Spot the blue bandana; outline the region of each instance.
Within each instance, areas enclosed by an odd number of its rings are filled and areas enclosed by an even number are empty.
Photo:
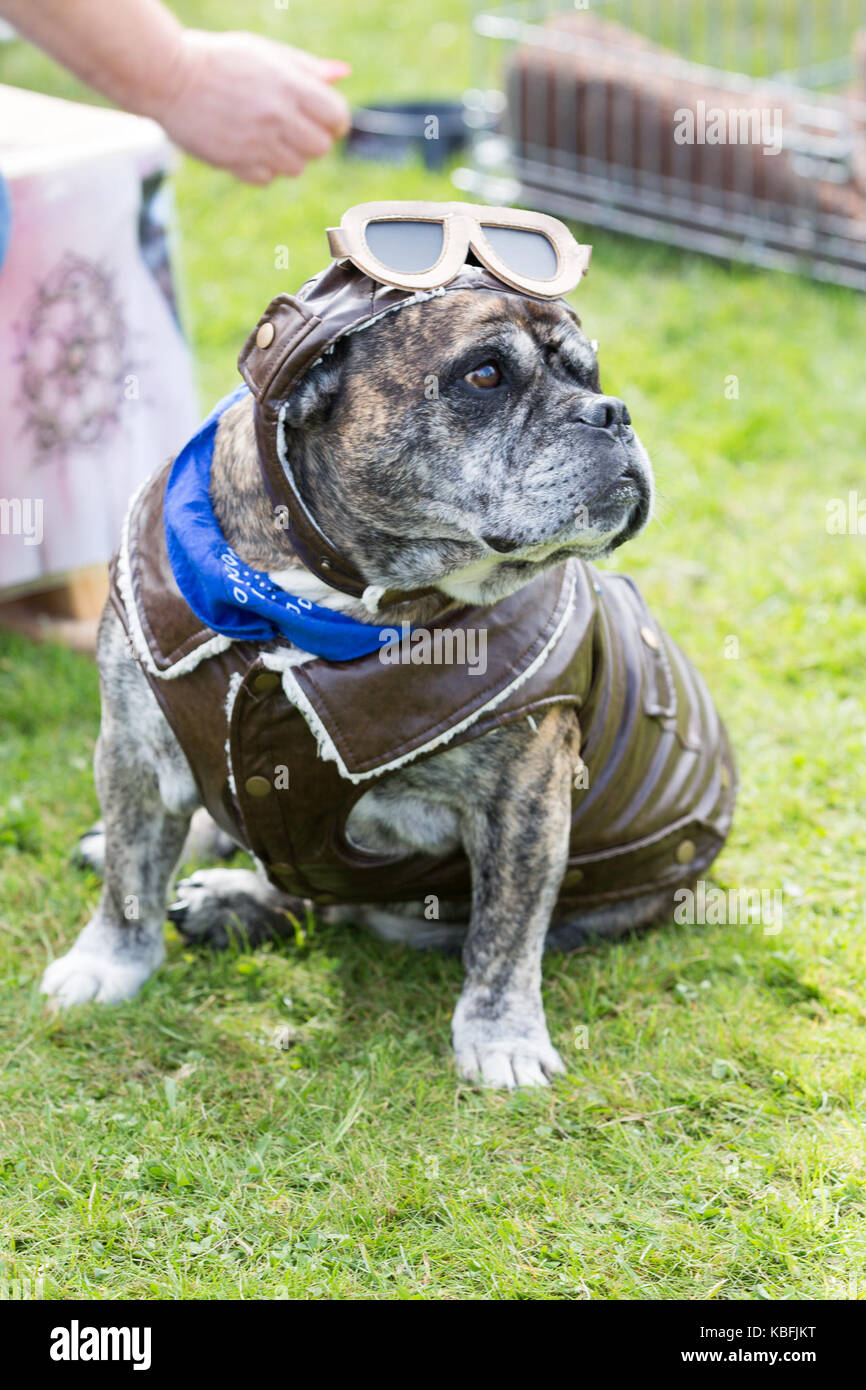
[[[272,583],[267,574],[247,566],[227,543],[211,506],[209,487],[214,440],[219,419],[228,408],[250,394],[245,384],[220,401],[199,429],[178,454],[171,469],[165,493],[164,520],[168,555],[174,577],[185,601],[199,619],[216,632],[240,641],[267,642],[282,635],[301,649],[332,661],[348,661],[373,652],[393,638],[393,629],[364,624],[348,616],[291,595]]]

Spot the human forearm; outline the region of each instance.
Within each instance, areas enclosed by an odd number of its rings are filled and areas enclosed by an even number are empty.
[[[330,86],[350,72],[345,63],[315,56],[255,33],[214,33],[184,28],[158,0],[0,0],[0,12],[25,35],[89,84],[127,110],[157,119],[177,144],[199,158],[251,182],[265,184],[278,175],[299,175],[309,159],[323,156],[350,124],[347,102]]]
[[[157,0],[0,0],[0,12],[17,30],[98,91],[123,108],[142,114],[156,114],[180,79],[184,30],[175,17]]]

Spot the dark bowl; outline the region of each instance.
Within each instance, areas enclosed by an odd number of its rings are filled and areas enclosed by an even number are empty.
[[[423,101],[384,103],[357,109],[353,114],[352,126],[345,143],[346,152],[352,156],[397,164],[405,163],[420,155],[428,169],[440,169],[467,144],[472,132],[467,122],[463,102],[431,100]]]

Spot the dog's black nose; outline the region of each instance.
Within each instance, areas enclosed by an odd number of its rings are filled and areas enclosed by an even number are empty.
[[[623,426],[628,427],[631,422],[628,410],[624,402],[618,398],[601,395],[594,395],[585,398],[581,404],[577,417],[578,421],[592,427],[613,431]]]
[[[494,535],[482,535],[482,539],[490,548],[496,552],[504,554],[510,553],[521,547],[521,541]]]

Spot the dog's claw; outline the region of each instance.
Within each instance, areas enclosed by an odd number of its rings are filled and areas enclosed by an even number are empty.
[[[479,1045],[456,1052],[457,1069],[463,1080],[486,1088],[514,1090],[519,1088],[547,1086],[554,1075],[565,1071],[565,1066],[558,1052],[549,1044],[543,1047],[519,1040],[498,1044]]]

